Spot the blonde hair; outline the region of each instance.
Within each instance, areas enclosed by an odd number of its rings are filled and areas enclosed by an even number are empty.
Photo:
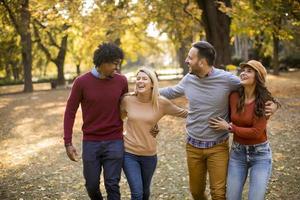
[[[152,91],[151,100],[152,106],[154,110],[158,110],[159,108],[159,90],[158,79],[156,73],[151,69],[147,67],[142,67],[137,71],[136,75],[141,72],[145,73],[150,79],[152,83],[153,87],[152,86]],[[136,88],[135,89],[136,91]]]

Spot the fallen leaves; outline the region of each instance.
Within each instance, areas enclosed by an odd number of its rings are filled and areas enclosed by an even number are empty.
[[[82,172],[82,162],[75,163],[68,160],[62,141],[62,115],[69,90],[52,90],[27,94],[21,94],[1,96],[0,107],[0,121],[1,125],[0,132],[0,178],[1,182],[0,191],[0,199],[17,199],[21,200],[34,199],[64,199],[68,200],[77,199],[83,200],[88,198],[85,188]],[[268,121],[269,137],[273,153],[273,170],[266,199],[271,200],[279,200],[283,199],[294,200],[300,199],[300,131],[300,82],[299,78],[300,72],[296,72],[293,76],[284,74],[280,77],[271,76],[268,83],[271,89],[276,89],[275,94],[282,103],[282,108]],[[152,181],[152,200],[185,200],[192,199],[189,193],[188,175],[186,163],[185,142],[185,123],[183,119],[166,116],[159,123],[160,132],[158,136],[158,165]],[[74,131],[74,144],[81,153],[81,114],[79,109],[77,116]],[[123,173],[120,184],[121,188],[122,200],[130,200],[130,191]],[[175,100],[176,104],[187,108],[187,101],[184,97]],[[101,191],[106,195],[102,176],[101,179]],[[163,82],[163,85],[174,85],[177,81]],[[19,162],[22,158],[25,162]]]

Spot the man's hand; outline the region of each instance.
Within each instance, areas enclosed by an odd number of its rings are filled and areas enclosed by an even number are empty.
[[[68,146],[66,146],[66,152],[70,160],[77,162],[78,162],[78,155],[76,150],[74,146],[72,145]]]
[[[272,101],[267,101],[265,104],[265,114],[267,118],[268,116],[268,118],[274,114],[277,110],[278,108],[277,104]]]
[[[159,130],[157,123],[155,126],[151,128],[150,132],[152,136],[156,138],[157,134],[158,136]]]

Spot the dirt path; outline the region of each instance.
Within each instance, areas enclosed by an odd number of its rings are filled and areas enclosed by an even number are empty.
[[[24,94],[4,95],[0,96],[0,199],[30,199],[88,199],[85,191],[82,173],[82,162],[74,163],[67,159],[62,142],[62,124],[65,105],[69,90],[55,90],[35,92],[31,94]],[[279,77],[269,76],[268,81],[269,88],[282,103],[282,107],[269,122],[270,138],[273,154],[273,173],[267,196],[268,200],[296,200],[300,199],[300,144],[300,71],[291,73],[283,74]],[[161,131],[158,137],[159,145],[159,163],[153,180],[152,193],[152,199],[158,200],[165,199],[171,199],[178,200],[191,199],[189,194],[188,187],[187,169],[185,159],[185,140],[184,120],[171,117],[166,117],[159,123]],[[76,119],[74,142],[79,151],[81,143],[81,113],[79,112]],[[121,185],[122,199],[130,199],[129,190],[125,178],[122,178]],[[175,102],[186,106],[186,101],[182,98]],[[162,85],[174,84],[174,82],[163,82]]]

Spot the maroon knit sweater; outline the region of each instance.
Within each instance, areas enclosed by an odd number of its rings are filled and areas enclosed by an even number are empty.
[[[111,79],[100,79],[93,76],[91,72],[85,74],[80,76],[75,80],[69,97],[67,103],[64,118],[64,138],[65,144],[72,142],[73,127],[76,114],[79,104],[81,104],[83,123],[82,129],[83,133],[83,140],[90,141],[115,140],[123,139],[122,130],[123,132],[123,123],[120,117],[120,97],[128,91],[128,84],[125,76],[117,74]]]

